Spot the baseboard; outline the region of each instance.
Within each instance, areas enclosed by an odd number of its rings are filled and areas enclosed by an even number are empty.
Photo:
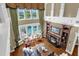
[[[15,46],[13,50],[10,51],[10,53],[14,52],[17,47]],[[23,41],[20,41],[19,44],[19,46],[23,44]]]
[[[16,50],[14,49],[9,52],[11,53],[15,51]]]
[[[24,43],[23,40],[19,42],[19,46],[23,44]]]

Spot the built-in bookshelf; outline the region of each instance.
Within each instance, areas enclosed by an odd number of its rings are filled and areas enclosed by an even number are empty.
[[[72,26],[63,25],[62,28],[62,34],[61,39],[62,47],[66,48],[67,43],[70,31],[71,27]]]
[[[62,28],[58,27],[53,26],[55,27],[53,27],[52,23],[48,22],[47,21],[46,28],[46,36],[49,42],[52,42],[50,43],[55,44],[55,46],[59,47],[66,48],[67,43],[70,31],[71,27],[72,26],[62,25],[61,23]]]
[[[49,22],[47,22],[46,27],[46,36],[49,42],[53,44],[57,47],[60,46],[61,37],[60,32],[61,34],[61,29],[56,27],[53,27],[51,23]]]

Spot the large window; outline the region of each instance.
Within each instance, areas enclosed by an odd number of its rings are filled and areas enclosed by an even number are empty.
[[[19,25],[19,33],[20,39],[24,39],[25,35],[29,36],[28,37],[33,35],[37,35],[37,34],[41,33],[41,27],[39,23],[35,23],[33,24],[21,25]]]
[[[19,20],[28,20],[35,19],[39,19],[39,14],[37,9],[17,9],[18,19]]]

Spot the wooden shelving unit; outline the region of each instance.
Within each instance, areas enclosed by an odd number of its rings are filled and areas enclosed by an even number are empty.
[[[62,28],[62,33],[61,40],[61,44],[63,48],[66,48],[67,43],[70,31],[71,27],[66,25],[63,25]]]
[[[61,46],[62,48],[66,48],[67,43],[70,31],[71,27],[72,26],[62,25],[61,24],[62,28],[60,29],[60,33],[62,34],[53,33],[55,32],[50,31],[52,27],[51,23],[47,22],[46,29],[46,35],[47,39],[51,42],[51,40],[55,39],[54,40],[56,41],[55,45]]]
[[[60,34],[55,33],[51,31],[52,26],[50,22],[49,24],[47,21],[46,30],[46,36],[49,42],[53,44],[57,47],[59,47],[60,46],[61,36]]]
[[[48,31],[49,36],[50,35],[53,35],[57,37],[61,38],[61,35],[59,35],[55,33]]]

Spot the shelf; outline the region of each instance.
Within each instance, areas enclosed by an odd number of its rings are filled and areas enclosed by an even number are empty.
[[[69,33],[69,31],[67,30],[65,30],[62,32]]]
[[[60,38],[61,38],[61,36],[55,33],[51,32],[48,31],[48,33],[56,36]]]

